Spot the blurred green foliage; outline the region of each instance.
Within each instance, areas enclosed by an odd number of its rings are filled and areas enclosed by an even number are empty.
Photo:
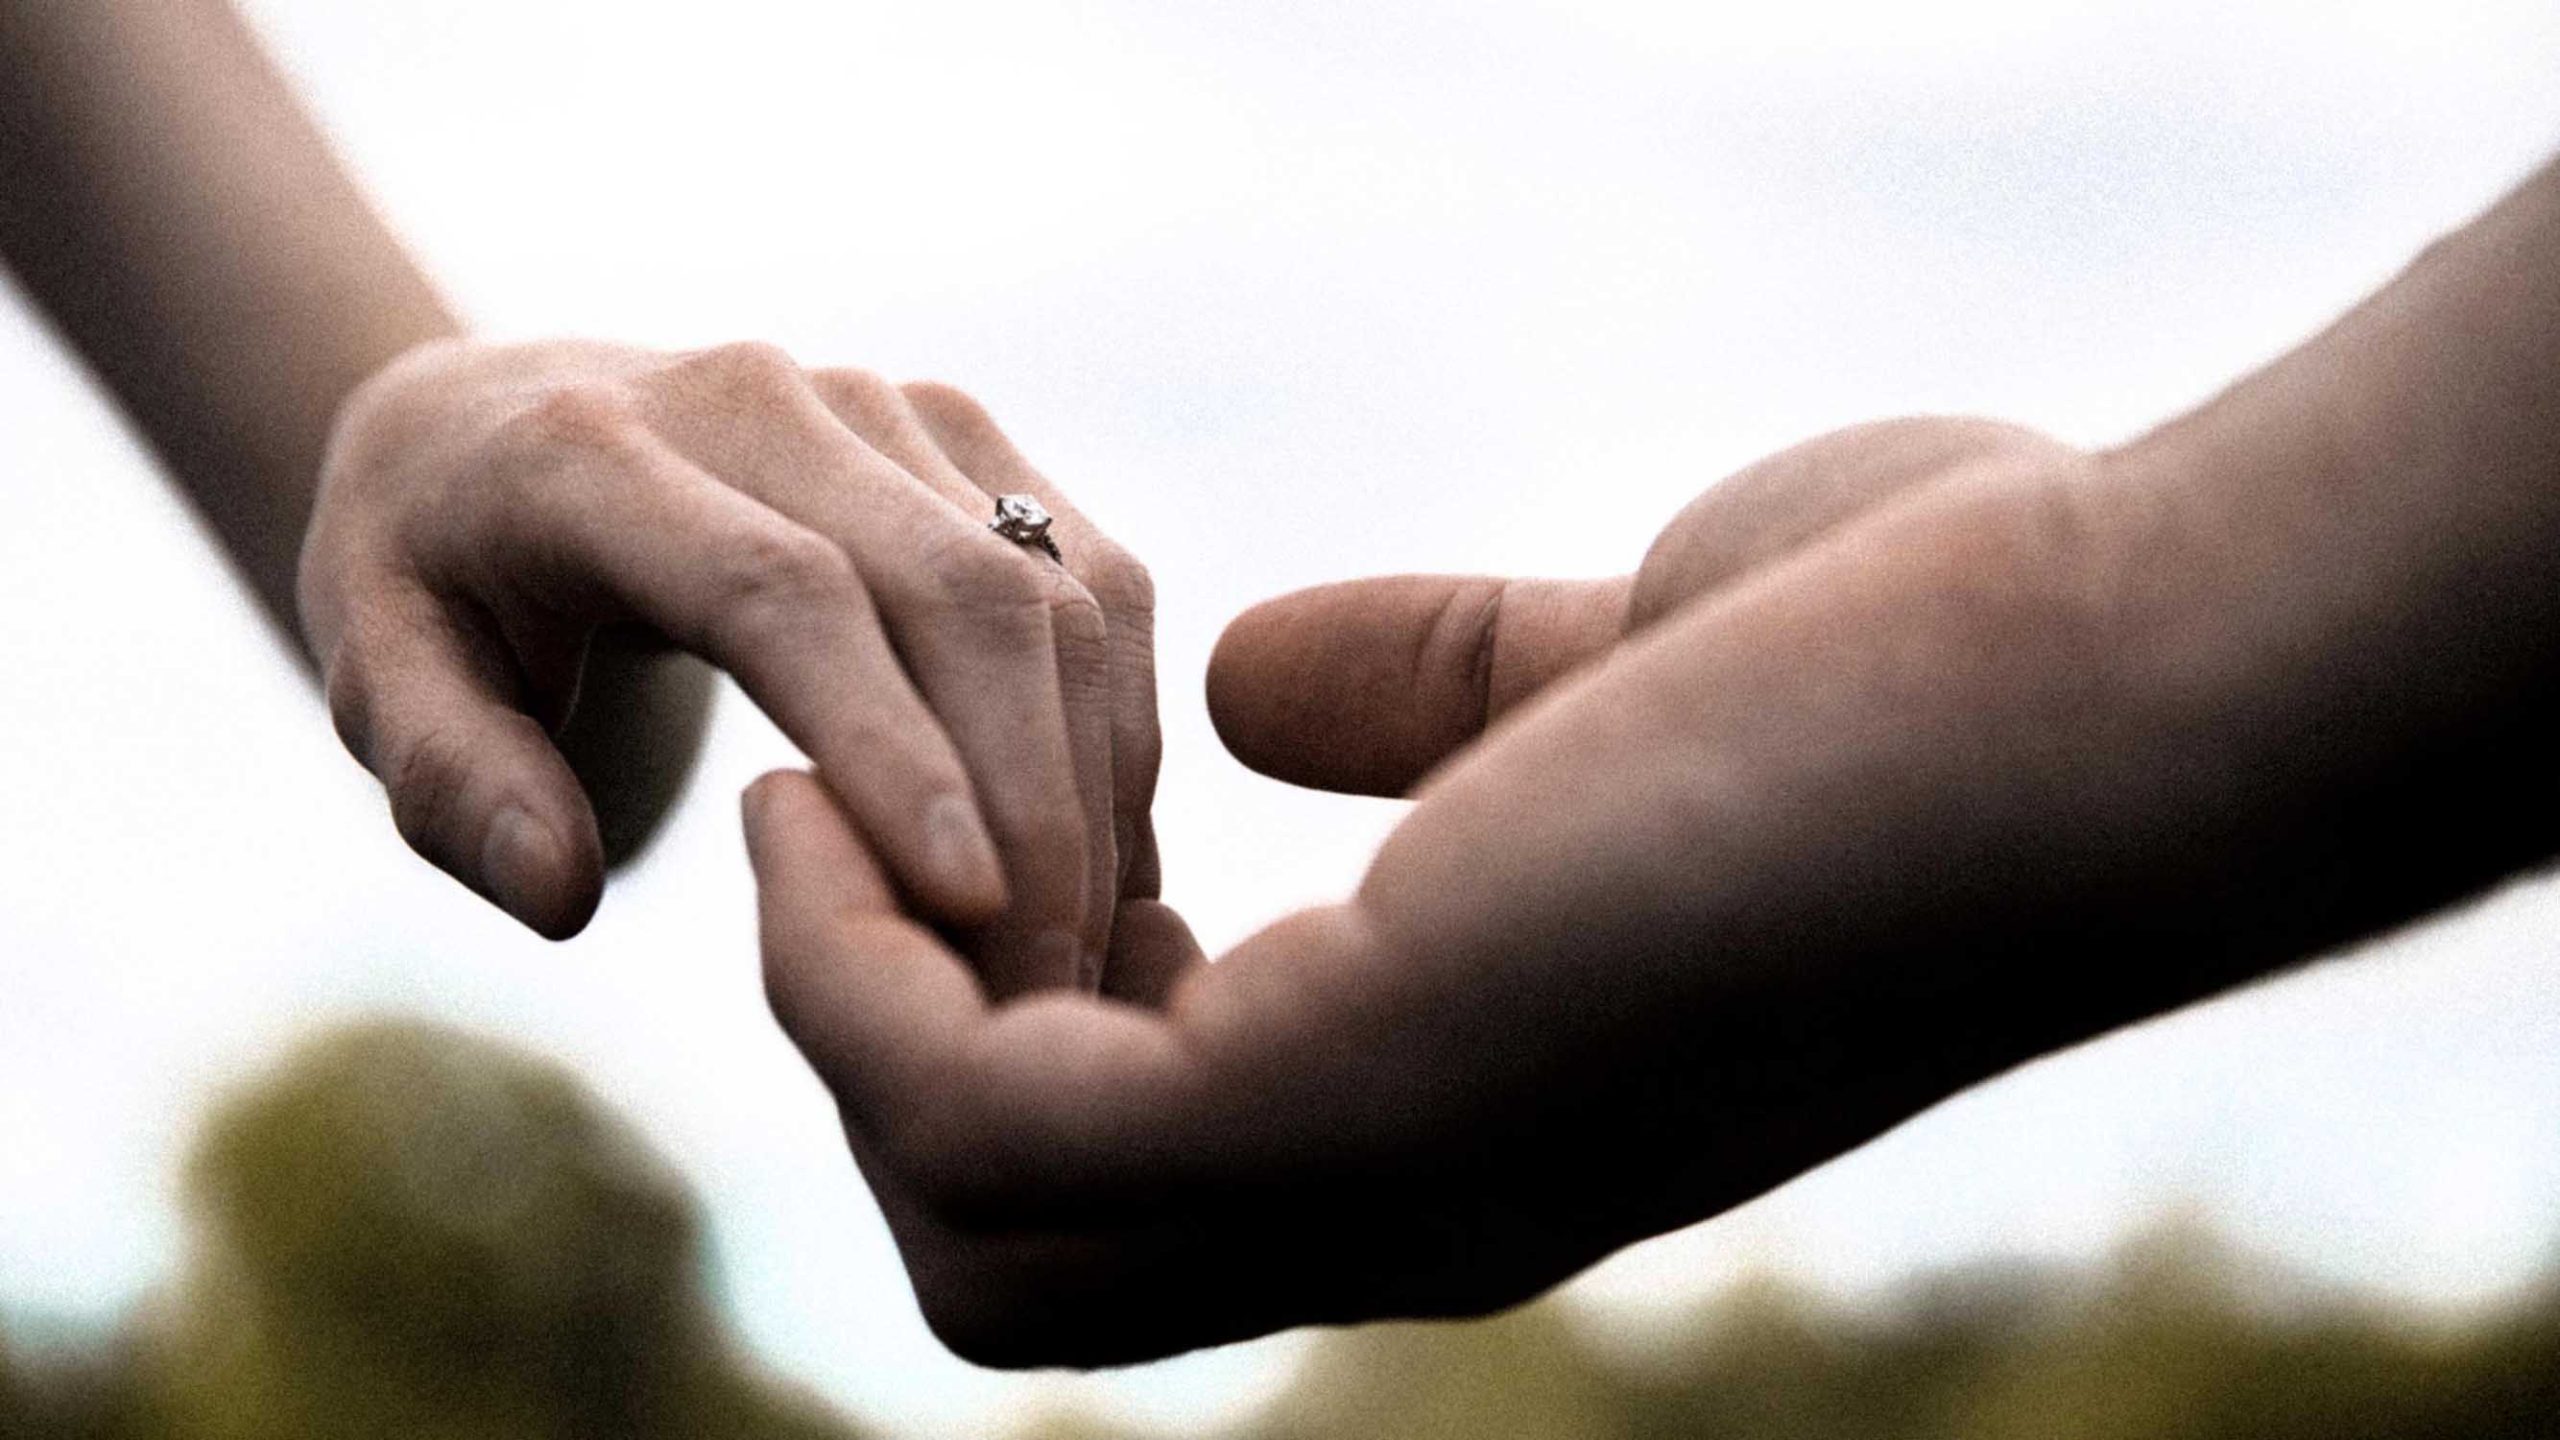
[[[726,1334],[707,1292],[698,1211],[678,1176],[557,1067],[447,1029],[376,1023],[322,1038],[211,1116],[188,1175],[195,1233],[187,1272],[110,1343],[79,1353],[0,1348],[0,1440],[656,1440],[860,1440],[863,1432],[759,1371]],[[2429,1323],[2285,1280],[2218,1246],[2201,1227],[2169,1224],[2099,1271],[1997,1269],[1923,1280],[1879,1307],[1844,1310],[1772,1282],[1741,1287],[1640,1339],[1596,1339],[1553,1303],[1472,1324],[1377,1326],[1327,1336],[1293,1388],[1225,1440],[2387,1440],[2553,1440],[2560,1435],[2560,1293],[2459,1324]],[[1093,1416],[1062,1415],[1025,1426],[1024,1440],[1122,1440]]]
[[[384,1022],[325,1036],[210,1116],[186,1177],[193,1225],[190,1266],[167,1297],[136,1320],[113,1354],[20,1377],[15,1418],[0,1412],[0,1433],[139,1440],[637,1440],[665,1436],[793,1440],[851,1436],[848,1427],[753,1369],[725,1336],[708,1294],[696,1206],[680,1179],[559,1067],[450,1030]]]

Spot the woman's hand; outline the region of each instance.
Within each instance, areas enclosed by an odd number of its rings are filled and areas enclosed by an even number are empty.
[[[926,917],[974,931],[968,945],[997,993],[1098,979],[1116,895],[1152,893],[1156,864],[1147,814],[1157,764],[1147,575],[1032,470],[973,400],[942,385],[894,385],[860,370],[805,370],[771,347],[745,344],[675,355],[576,341],[507,348],[448,341],[412,350],[350,398],[334,435],[299,578],[302,615],[342,736],[386,786],[399,830],[420,853],[548,936],[574,934],[594,909],[602,868],[595,814],[552,739],[577,702],[583,658],[598,627],[633,622],[724,668],[813,760],[903,894]],[[1052,512],[1063,564],[989,530],[994,495],[1033,494]]]

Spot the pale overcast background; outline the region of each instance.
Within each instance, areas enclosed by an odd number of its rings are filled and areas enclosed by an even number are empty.
[[[1219,624],[1252,601],[1298,585],[1393,568],[1598,574],[1627,567],[1686,496],[1759,454],[1838,424],[1909,411],[1982,411],[2105,442],[2187,405],[2322,322],[2560,145],[2560,6],[2508,3],[1773,4],[1726,8],[1560,0],[667,5],[630,0],[254,1],[249,7],[418,253],[492,333],[580,332],[674,345],[767,337],[804,357],[963,383],[1158,576],[1168,753],[1160,812],[1169,889],[1214,947],[1353,882],[1396,807],[1299,794],[1242,773],[1214,743],[1198,682]],[[691,803],[580,941],[546,947],[407,855],[316,704],[108,411],[31,318],[0,312],[0,958],[0,1306],[14,1331],[105,1323],[164,1277],[179,1247],[174,1164],[209,1093],[316,1025],[385,1007],[465,1022],[565,1058],[679,1162],[711,1206],[724,1294],[763,1355],[861,1414],[919,1434],[976,1435],[1024,1407],[1080,1397],[1179,1431],[1281,1384],[1297,1346],[1286,1339],[1098,1381],[987,1376],[952,1361],[927,1336],[825,1106],[760,1006],[734,794],[788,750],[749,708],[727,699]],[[2316,1274],[2442,1307],[2494,1301],[2560,1254],[2560,892],[2537,881],[2371,952],[2042,1064],[1961,1100],[1735,1216],[1624,1255],[1575,1288],[1597,1318],[1632,1323],[1758,1266],[1858,1295],[1924,1267],[1989,1255],[2090,1256],[2164,1207],[2189,1206]]]

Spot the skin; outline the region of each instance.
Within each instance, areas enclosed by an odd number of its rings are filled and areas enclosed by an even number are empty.
[[[967,397],[942,386],[895,386],[862,371],[804,368],[769,347],[740,345],[675,356],[595,343],[475,343],[369,207],[237,16],[219,0],[0,1],[0,259],[103,381],[195,506],[271,619],[321,677],[347,745],[384,783],[399,830],[421,854],[549,937],[573,935],[595,910],[606,864],[638,850],[681,788],[708,712],[709,674],[683,651],[725,667],[816,761],[916,908],[954,929],[997,991],[1096,982],[1117,898],[1154,894],[1156,863],[1146,816],[1157,763],[1146,573],[1064,502]],[[993,493],[1039,494],[1057,516],[1063,567],[987,533]]]
[[[1417,798],[1352,898],[1284,920],[1211,965],[1161,904],[1123,907],[1110,994],[992,1001],[956,954],[902,911],[878,864],[822,788],[792,772],[766,777],[745,798],[774,1012],[834,1094],[935,1330],[961,1355],[997,1366],[1126,1362],[1302,1323],[1475,1313],[1523,1300],[1623,1245],[1715,1214],[2010,1066],[2439,909],[2552,856],[2549,742],[2560,690],[2560,174],[2546,170],[2331,329],[2208,405],[2121,449],[2092,453],[1986,421],[1906,420],[1837,432],[1704,491],[1624,581],[1590,585],[1402,576],[1284,597],[1237,620],[1212,663],[1209,700],[1223,736],[1247,763],[1295,782]]]
[[[602,624],[640,623],[726,669],[815,760],[919,907],[947,922],[975,922],[967,944],[998,991],[1097,983],[1117,897],[1154,887],[1147,813],[1157,756],[1146,573],[1071,508],[968,397],[943,385],[895,385],[862,370],[804,369],[771,346],[736,345],[676,355],[578,341],[505,348],[463,343],[415,349],[369,382],[345,406],[302,565],[302,606],[342,736],[390,788],[396,821],[420,852],[456,874],[485,876],[500,903],[550,933],[573,929],[593,904],[597,841],[578,786],[541,724],[573,702],[587,638]],[[1032,492],[1052,506],[1063,565],[989,530],[993,495]]]

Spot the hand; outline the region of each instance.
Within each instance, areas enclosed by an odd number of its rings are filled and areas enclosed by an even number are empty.
[[[774,1010],[836,1096],[934,1326],[958,1351],[993,1364],[1128,1360],[1309,1321],[1472,1312],[1519,1300],[1623,1244],[1717,1212],[2006,1066],[2438,909],[2560,854],[2549,740],[2560,710],[2560,166],[2548,167],[2299,349],[2132,444],[2094,456],[1998,426],[1927,420],[1846,431],[1777,457],[1700,497],[1623,585],[1392,579],[1284,598],[1232,626],[1210,668],[1212,713],[1239,756],[1303,782],[1392,791],[1422,777],[1418,802],[1350,902],[1287,919],[1209,967],[1161,906],[1128,906],[1115,939],[1126,1001],[1050,995],[992,1008],[933,935],[902,919],[853,829],[805,778],[769,777],[748,799]]]
[[[858,370],[804,370],[773,349],[745,344],[681,355],[568,342],[515,347],[440,342],[411,351],[353,396],[338,422],[300,572],[301,611],[342,736],[386,786],[399,830],[420,853],[548,936],[574,934],[593,911],[602,877],[597,820],[552,737],[579,700],[582,661],[600,625],[643,625],[725,669],[814,761],[906,898],[927,917],[976,930],[968,943],[997,993],[1096,979],[1117,895],[1152,894],[1156,870],[1147,812],[1157,764],[1147,575],[1035,473],[973,401],[942,385],[893,385]],[[989,531],[993,494],[1035,494],[1053,513],[1063,566]]]
[[[992,1008],[932,933],[904,919],[855,831],[804,776],[770,776],[748,795],[748,835],[761,886],[768,989],[780,1021],[831,1088],[935,1330],[961,1354],[991,1364],[1123,1362],[1306,1322],[1476,1312],[1520,1300],[1627,1243],[1718,1212],[2017,1060],[2228,979],[2230,955],[2164,963],[2161,897],[2233,856],[2153,842],[2211,820],[2213,754],[2183,717],[2119,689],[2143,656],[2115,634],[2144,512],[2095,458],[2005,426],[1928,420],[1854,429],[1784,454],[1706,492],[1662,536],[1630,580],[1588,584],[1406,578],[1330,588],[1278,601],[1236,622],[1212,665],[1211,703],[1224,737],[1248,763],[1299,782],[1420,797],[1351,902],[1291,917],[1208,966],[1172,913],[1147,902],[1124,909],[1113,963],[1120,1000],[1050,995]]]

